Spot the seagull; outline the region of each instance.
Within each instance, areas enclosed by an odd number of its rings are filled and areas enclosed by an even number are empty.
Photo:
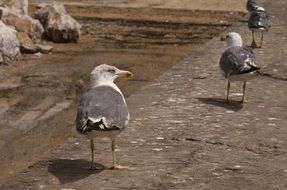
[[[255,65],[255,55],[251,49],[247,47],[242,47],[242,39],[240,35],[235,32],[231,32],[226,35],[226,45],[227,47],[221,56],[219,65],[224,77],[228,80],[227,87],[227,93],[226,100],[229,101],[230,82],[235,81],[243,81],[243,94],[242,98],[241,103],[245,103],[245,96],[246,82],[250,80],[257,75],[258,75],[260,68]]]
[[[130,77],[134,74],[128,71],[120,70],[113,66],[103,64],[94,68],[90,75],[90,88],[81,98],[76,118],[76,128],[79,133],[85,135],[90,141],[92,160],[91,170],[97,169],[94,162],[94,138],[108,137],[112,141],[111,145],[113,160],[113,164],[111,169],[118,169],[125,168],[116,164],[115,152],[116,140],[117,135],[121,133],[125,129],[128,124],[130,117],[125,99],[121,91],[114,82],[117,77],[122,76]]]
[[[256,9],[256,8],[261,7],[262,7],[262,3],[261,0],[248,0],[246,4],[246,9],[250,12],[257,10]]]
[[[259,48],[263,47],[262,46],[264,33],[269,31],[269,30],[271,26],[271,22],[270,22],[268,14],[263,7],[258,7],[254,10],[256,11],[251,12],[250,15],[248,22],[248,27],[252,32],[252,42],[251,47],[256,48],[258,47],[254,39],[254,34],[257,30],[258,31],[261,33],[261,40]]]

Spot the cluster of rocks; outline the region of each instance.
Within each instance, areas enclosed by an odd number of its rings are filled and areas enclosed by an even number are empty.
[[[33,18],[28,15],[28,0],[0,0],[0,63],[14,60],[22,53],[39,53],[37,52],[46,53],[52,51],[53,46],[44,44],[42,40],[47,40],[58,43],[78,42],[80,35],[80,31],[81,25],[67,13],[62,3],[55,2],[47,4],[41,4],[37,6],[37,9]]]

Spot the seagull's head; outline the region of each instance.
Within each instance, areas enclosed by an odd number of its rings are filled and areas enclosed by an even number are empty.
[[[231,32],[227,34],[225,39],[226,43],[227,48],[228,47],[235,46],[240,46],[241,48],[242,44],[242,39],[240,35],[241,34],[239,34],[235,32]]]
[[[94,68],[93,70],[90,74],[90,82],[92,87],[95,86],[96,86],[102,83],[107,83],[112,82],[117,78],[121,76],[131,77],[134,75],[129,71],[121,70],[113,66],[105,64],[103,64]]]

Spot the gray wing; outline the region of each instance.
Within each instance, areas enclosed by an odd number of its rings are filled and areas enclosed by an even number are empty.
[[[256,10],[257,7],[262,7],[262,4],[260,0],[248,0],[246,5],[246,9],[251,12]]]
[[[113,88],[108,86],[100,86],[94,88],[90,90],[85,94],[81,98],[80,103],[77,114],[76,121],[77,130],[81,133],[81,128],[87,123],[88,118],[99,119],[103,118],[103,117],[107,120],[105,125],[98,126],[97,130],[105,130],[107,131],[115,129],[123,129],[127,125],[129,118],[129,114],[127,106],[122,95],[117,91]]]
[[[254,29],[263,28],[267,31],[270,29],[271,25],[271,24],[268,13],[264,11],[255,11],[257,12],[252,12],[250,15],[248,22],[248,26],[250,29]]]
[[[242,47],[236,46],[235,47],[231,47],[225,50],[221,57],[220,62],[220,67],[223,72],[225,77],[227,77],[231,75],[241,74],[251,72],[259,69],[260,68],[255,65],[255,55],[252,50],[246,47]]]

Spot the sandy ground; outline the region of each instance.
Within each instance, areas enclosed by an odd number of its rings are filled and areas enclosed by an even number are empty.
[[[286,90],[287,72],[287,44],[282,42],[287,40],[286,0],[268,1],[266,6],[272,14],[272,28],[266,37],[262,49],[255,49],[258,64],[266,75],[256,78],[248,83],[246,93],[248,102],[244,105],[238,102],[241,97],[242,83],[232,83],[230,102],[225,101],[226,80],[221,76],[218,67],[218,60],[225,47],[224,43],[214,38],[197,48],[190,50],[189,55],[160,76],[129,96],[127,100],[132,118],[128,127],[117,140],[117,156],[119,164],[131,167],[123,170],[110,170],[111,161],[110,140],[96,140],[96,163],[104,169],[93,171],[88,170],[90,163],[89,141],[81,135],[76,135],[51,154],[46,156],[11,179],[0,188],[4,190],[25,189],[30,190],[39,189],[46,190],[55,189],[68,190],[117,189],[126,190],[130,189],[161,190],[281,190],[287,189],[287,143],[286,139],[287,131],[286,125],[287,119],[286,113],[287,107]],[[62,76],[72,73],[70,69],[75,68],[80,76],[84,76],[85,69],[81,67],[89,65],[84,61],[80,64],[72,63],[62,64],[51,63],[50,71],[65,71]],[[245,23],[237,23],[227,30],[241,33],[246,45],[251,41],[251,35]],[[63,130],[58,133],[63,136]],[[124,85],[132,82],[125,81]],[[66,87],[64,82],[61,87]],[[80,94],[84,89],[79,89]],[[75,79],[79,78],[76,74]]]
[[[127,98],[128,97],[179,62],[185,55],[222,32],[233,23],[240,21],[243,13],[237,12],[194,10],[179,10],[183,4],[176,5],[165,2],[161,2],[162,9],[154,9],[152,4],[140,5],[136,8],[129,3],[133,8],[127,8],[127,2],[120,2],[123,4],[115,6],[115,2],[109,1],[109,5],[105,4],[98,6],[94,1],[88,7],[83,5],[84,0],[76,3],[69,1],[67,9],[82,25],[83,34],[78,44],[54,44],[55,49],[51,55],[23,55],[19,60],[8,65],[1,65],[0,112],[1,116],[0,131],[1,139],[0,146],[2,152],[8,152],[8,155],[1,154],[1,164],[4,169],[0,171],[0,182],[20,171],[57,147],[74,134],[70,127],[73,123],[75,108],[79,96],[86,89],[88,82],[88,73],[97,65],[104,63],[111,64],[123,69],[132,71],[136,76],[127,83],[125,79],[117,82]],[[68,109],[68,113],[63,120],[65,126],[61,130],[66,130],[64,137],[60,132],[60,127],[52,130],[37,129],[41,135],[34,135],[32,144],[37,145],[24,151],[23,146],[29,139],[22,139],[14,138],[15,133],[14,129],[21,126],[14,122],[15,118],[21,118],[25,130],[29,131],[32,119],[39,118],[48,109],[52,108],[52,114],[58,114],[60,105],[60,110],[68,108],[69,104],[74,105]],[[51,139],[40,145],[35,144],[51,134]],[[229,3],[220,5],[225,5],[225,11],[229,7]],[[35,8],[31,5],[30,12]],[[9,134],[14,134],[12,139]],[[238,6],[242,4],[237,1]],[[45,131],[46,135],[40,132]],[[125,3],[125,8],[121,7]],[[19,153],[22,149],[24,153]]]
[[[60,0],[66,4],[86,5],[88,4],[93,6],[102,7],[110,7],[133,8],[145,8],[147,7],[167,9],[193,10],[201,10],[224,11],[245,11],[245,4],[247,0],[82,0],[76,1],[64,0]],[[44,1],[38,0],[30,0],[30,3],[40,3]],[[53,0],[48,0],[44,2],[48,2]]]

